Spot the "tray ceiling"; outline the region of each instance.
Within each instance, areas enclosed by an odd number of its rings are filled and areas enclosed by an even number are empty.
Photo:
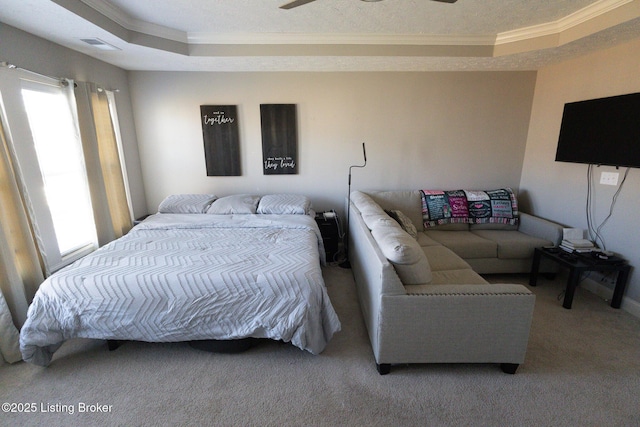
[[[376,2],[353,0],[320,0],[289,10],[278,8],[287,0],[157,0],[150,2],[122,0],[0,0],[0,21],[7,24],[128,70],[207,71],[412,71],[467,70],[529,70],[640,37],[640,0],[459,0],[453,4],[421,0],[388,0]],[[105,50],[82,39],[97,39],[116,49]]]

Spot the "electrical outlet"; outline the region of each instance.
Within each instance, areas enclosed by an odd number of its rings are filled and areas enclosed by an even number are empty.
[[[600,184],[616,186],[618,183],[619,173],[617,172],[602,172],[601,175]]]

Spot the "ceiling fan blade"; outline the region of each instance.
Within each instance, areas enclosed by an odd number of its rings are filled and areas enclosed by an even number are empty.
[[[314,1],[316,0],[294,0],[279,7],[282,9],[291,9]]]
[[[307,4],[308,3],[315,1],[316,0],[294,0],[279,7],[282,9],[290,9]],[[454,3],[458,0],[431,0],[434,1],[449,3]]]

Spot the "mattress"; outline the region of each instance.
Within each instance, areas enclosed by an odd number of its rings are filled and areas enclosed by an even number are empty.
[[[251,337],[286,341],[313,354],[320,354],[341,325],[327,294],[321,271],[324,254],[321,235],[311,215],[222,215],[200,214],[155,214],[135,227],[125,236],[106,245],[47,278],[40,287],[28,311],[28,318],[20,333],[21,352],[25,361],[44,366],[49,364],[54,353],[65,340],[77,337],[98,339],[170,342],[212,339],[227,340]]]

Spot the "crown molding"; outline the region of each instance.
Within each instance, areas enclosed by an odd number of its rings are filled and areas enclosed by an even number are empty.
[[[130,34],[123,38],[128,42],[163,50],[185,53],[210,52],[206,54],[216,56],[217,46],[265,46],[275,50],[275,46],[298,48],[305,45],[316,46],[344,46],[399,47],[404,46],[415,49],[421,46],[426,48],[433,47],[438,52],[447,47],[451,47],[456,51],[466,46],[471,49],[492,46],[494,52],[488,56],[498,56],[555,47],[619,24],[640,17],[640,0],[600,0],[580,10],[555,21],[504,32],[495,35],[479,34],[461,35],[393,34],[265,33],[226,34],[203,32],[195,32],[189,33],[136,19],[126,13],[106,0],[80,0],[80,2],[118,27],[120,31],[125,30],[135,34],[135,40]],[[70,0],[52,0],[73,11],[70,7],[64,5]],[[102,27],[108,31],[109,23]],[[447,56],[443,52],[436,56]],[[428,55],[428,49],[423,52]]]
[[[147,35],[161,38],[183,43],[187,43],[188,39],[187,34],[182,31],[136,19],[127,14],[106,0],[79,0],[83,3],[117,24],[128,30]]]
[[[290,44],[298,45],[302,44],[319,45],[403,45],[422,46],[426,45],[443,46],[453,45],[458,46],[477,46],[494,45],[496,38],[492,35],[428,35],[422,34],[418,35],[406,34],[338,34],[290,33],[230,34],[188,33],[188,43],[196,45],[209,44],[240,44],[267,45]]]
[[[592,22],[607,14],[631,3],[637,2],[637,0],[601,0],[556,21],[504,32],[497,34],[495,44],[498,45],[510,43],[521,42],[548,36],[556,36],[562,33],[584,24]],[[628,16],[618,24],[637,17],[639,16]]]

